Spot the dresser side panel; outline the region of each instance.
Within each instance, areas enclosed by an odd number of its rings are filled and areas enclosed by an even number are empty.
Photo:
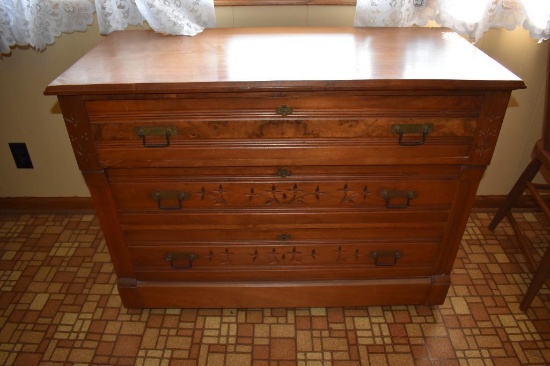
[[[88,116],[82,96],[60,96],[58,98],[65,124],[78,165],[81,171],[86,171],[101,170],[92,132],[90,126]]]
[[[491,92],[486,92],[483,105],[481,111],[477,128],[475,134],[474,146],[473,146],[469,164],[472,165],[489,165],[495,149],[497,141],[507,109],[512,91],[493,91]]]
[[[107,177],[103,171],[96,171],[92,172],[82,172],[90,191],[97,215],[99,219],[106,242],[113,264],[116,273],[119,278],[135,278],[135,274],[126,242],[123,236],[117,210],[117,207],[112,196],[111,189]]]

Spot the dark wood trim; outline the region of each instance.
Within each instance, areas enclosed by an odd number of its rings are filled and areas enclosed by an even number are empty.
[[[95,213],[91,197],[0,197],[0,213],[28,212],[45,213],[57,213],[61,214],[66,213]]]
[[[73,213],[77,212],[90,213],[95,213],[91,197],[0,197],[0,214],[4,213],[23,212],[32,212]],[[477,196],[475,200],[473,209],[477,211],[490,211],[497,210],[505,199],[506,195],[485,195],[483,196]],[[536,211],[541,209],[529,195],[523,195],[514,208],[521,210],[531,210]]]

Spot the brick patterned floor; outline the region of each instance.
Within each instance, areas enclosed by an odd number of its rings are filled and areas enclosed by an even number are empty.
[[[0,215],[0,365],[173,365],[252,366],[453,365],[550,365],[550,293],[547,286],[543,287],[527,314],[519,310],[519,303],[531,277],[523,257],[514,246],[511,228],[505,220],[493,233],[486,229],[491,217],[490,213],[473,213],[470,219],[456,263],[452,279],[453,284],[446,302],[439,307],[407,306],[352,308],[181,310],[127,310],[122,307],[114,285],[115,279],[98,221],[94,215]],[[516,214],[540,256],[550,237],[544,228],[549,225],[537,213]]]

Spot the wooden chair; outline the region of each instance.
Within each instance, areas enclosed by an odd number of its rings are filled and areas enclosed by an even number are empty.
[[[526,311],[530,306],[534,298],[544,283],[550,272],[550,244],[545,253],[538,264],[532,254],[532,249],[527,238],[526,238],[519,225],[512,215],[511,210],[524,192],[528,190],[538,205],[550,220],[550,209],[546,203],[541,192],[546,190],[550,191],[550,184],[538,184],[531,182],[542,167],[550,171],[550,60],[550,46],[548,49],[548,60],[546,82],[546,92],[545,107],[542,138],[536,142],[532,155],[532,159],[519,178],[507,196],[506,200],[499,209],[489,226],[489,230],[494,230],[503,218],[507,217],[515,234],[516,234],[519,246],[526,258],[529,266],[534,274],[533,278],[520,306],[521,310]]]

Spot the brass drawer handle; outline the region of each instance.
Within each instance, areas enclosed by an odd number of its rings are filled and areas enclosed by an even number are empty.
[[[188,198],[188,194],[186,192],[172,191],[164,191],[158,192],[153,193],[153,198],[157,203],[158,208],[162,210],[180,210],[182,207],[182,202]],[[166,201],[176,203],[171,205],[165,203]]]
[[[293,108],[286,105],[282,105],[281,107],[277,107],[275,111],[278,115],[284,116],[291,115],[293,112]]]
[[[386,204],[386,208],[391,209],[399,209],[406,208],[410,207],[410,203],[412,199],[418,196],[417,191],[395,190],[383,190],[380,194],[383,199],[385,200]],[[404,204],[391,204],[392,199],[406,200]]]
[[[172,269],[180,270],[185,269],[192,269],[193,261],[197,259],[198,255],[194,253],[171,253],[166,256],[166,259],[169,263]],[[179,266],[176,262],[183,262],[183,264]]]
[[[426,138],[429,133],[433,132],[434,128],[434,125],[430,123],[431,124],[395,124],[391,126],[391,132],[399,136],[399,145],[404,146],[417,146],[422,145],[426,142]],[[416,141],[404,141],[404,134],[421,134],[421,139]]]
[[[176,135],[177,131],[175,127],[136,127],[134,130],[135,134],[142,139],[142,143],[144,147],[149,148],[161,148],[170,146],[170,138]],[[147,142],[147,136],[165,136],[165,142],[159,143],[151,143]]]
[[[379,251],[374,251],[369,254],[374,260],[375,266],[386,267],[396,266],[398,259],[402,258],[402,252],[398,251],[385,251],[377,252]]]

